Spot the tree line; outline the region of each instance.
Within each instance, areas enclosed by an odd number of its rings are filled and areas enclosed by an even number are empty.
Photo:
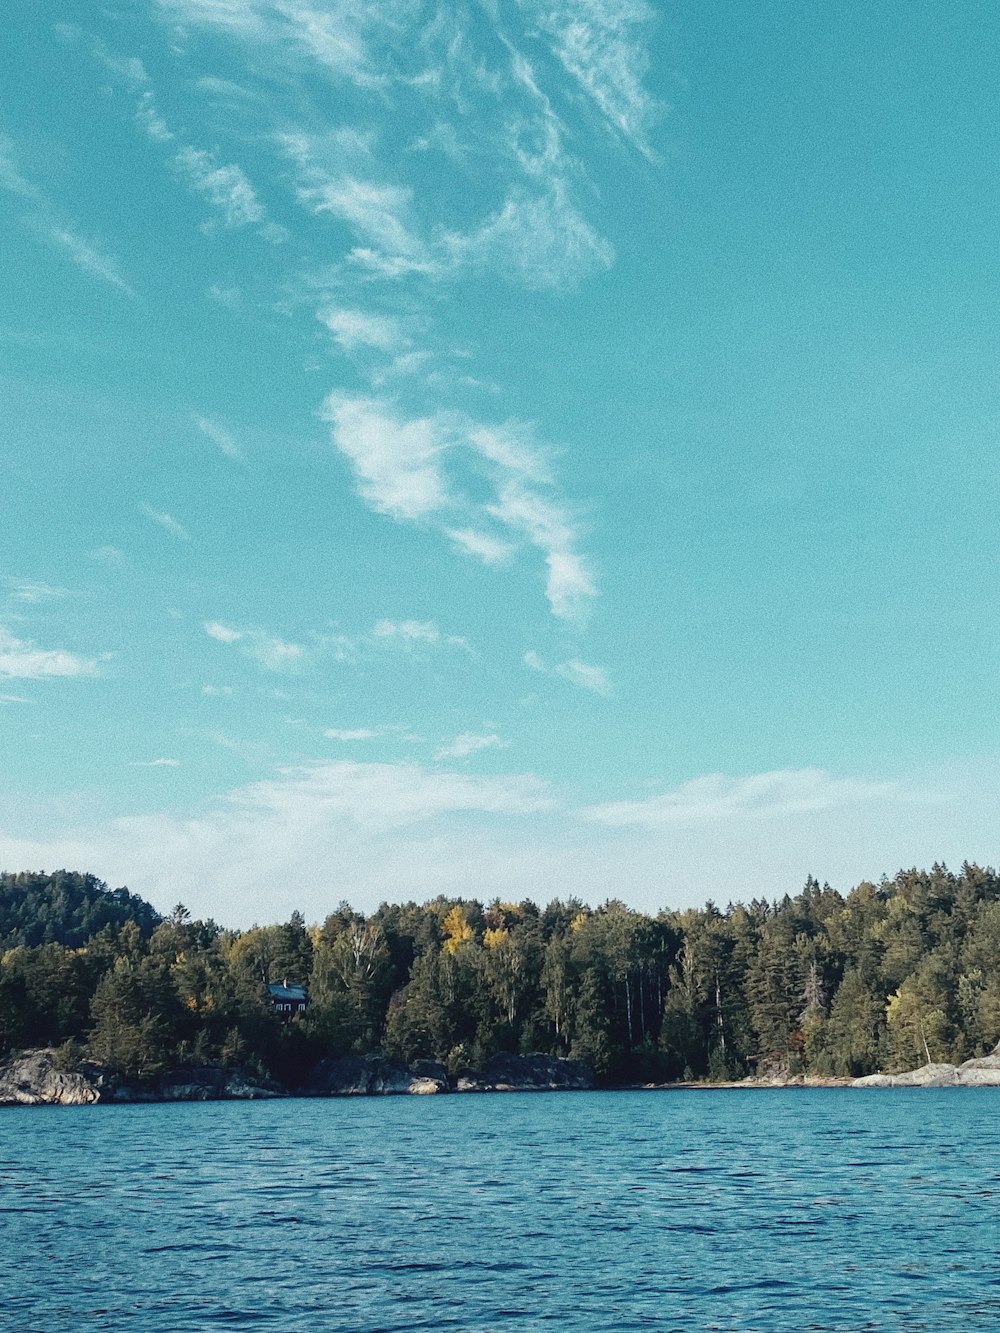
[[[180,904],[166,918],[128,889],[110,890],[92,875],[0,874],[0,1054],[48,1044],[69,1064],[87,1055],[129,1078],[152,1078],[169,1068],[220,1063],[254,1069],[295,1087],[323,1057],[377,1050],[402,1061],[437,1059],[453,1074],[481,1066],[499,1050],[584,1059],[604,1084],[696,1079],[730,1080],[754,1074],[853,1076],[984,1054],[1000,1040],[1000,876],[967,863],[957,874],[940,865],[857,886],[845,896],[810,877],[799,895],[648,915],[612,900],[594,909],[573,898],[537,904],[440,897],[425,903],[387,904],[366,915],[344,903],[312,927],[296,912],[288,922],[237,931],[196,919]],[[284,980],[305,985],[311,1003],[291,1024],[273,1011],[265,985]]]

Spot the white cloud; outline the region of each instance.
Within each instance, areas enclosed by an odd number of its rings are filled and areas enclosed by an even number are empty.
[[[30,642],[16,638],[0,625],[0,680],[21,679],[66,678],[95,676],[99,673],[96,659],[83,657],[61,649],[40,649]]]
[[[161,757],[152,760],[144,761],[132,761],[130,766],[147,768],[166,767],[175,768],[180,766],[181,762],[174,758]]]
[[[211,442],[215,444],[224,455],[234,461],[245,461],[245,457],[231,433],[223,427],[209,419],[196,414],[193,418],[195,425]]]
[[[579,527],[563,501],[538,489],[551,478],[548,453],[536,443],[529,428],[520,423],[488,427],[457,413],[403,420],[386,401],[334,393],[325,400],[320,416],[331,424],[334,444],[352,463],[361,496],[374,508],[399,520],[440,523],[440,529],[461,551],[494,566],[508,562],[515,548],[504,537],[483,530],[483,524],[498,524],[542,552],[547,567],[546,592],[553,614],[562,619],[583,619],[588,602],[596,595],[595,581],[587,560],[578,552]],[[481,492],[484,469],[494,488],[495,499],[484,504],[474,493]],[[459,475],[463,465],[471,473],[462,486]]]
[[[119,567],[125,563],[126,558],[123,552],[116,546],[108,544],[94,549],[90,553],[90,557],[97,562],[112,567]]]
[[[123,276],[116,261],[101,251],[98,246],[82,237],[71,227],[57,219],[56,211],[42,192],[21,173],[17,164],[14,146],[6,136],[0,134],[0,187],[35,205],[29,214],[30,224],[63,252],[80,270],[133,297],[134,291]]]
[[[306,661],[306,651],[303,646],[264,634],[243,635],[249,645],[251,653],[264,668],[271,671],[282,671],[296,668]]]
[[[525,653],[523,661],[530,669],[545,675],[560,677],[582,688],[607,697],[613,695],[613,688],[609,676],[604,668],[584,663],[575,658],[549,666],[534,650]]]
[[[235,228],[263,222],[267,216],[258,199],[252,185],[241,168],[235,164],[217,165],[212,154],[187,146],[175,153],[174,162],[188,179],[195,190],[205,196],[222,214],[226,227]]]
[[[86,273],[103,281],[125,294],[134,295],[132,289],[122,275],[116,262],[69,228],[59,225],[52,225],[47,234],[68,256],[76,266]]]
[[[243,652],[255,659],[266,670],[277,672],[295,670],[307,663],[309,656],[304,646],[293,642],[286,641],[258,628],[236,629],[219,622],[203,622],[204,632],[217,641],[228,645],[239,643]]]
[[[212,284],[208,289],[207,294],[210,300],[229,309],[235,309],[239,307],[242,299],[241,289],[237,286],[222,286],[218,284]]]
[[[1000,815],[1000,762],[996,759],[892,781],[853,777],[779,781],[769,795],[731,794],[731,784],[752,784],[754,779],[723,779],[721,791],[686,792],[683,816],[637,820],[630,801],[574,811],[548,785],[532,775],[484,776],[415,764],[323,763],[284,770],[264,781],[237,788],[194,810],[111,819],[87,825],[54,824],[30,837],[0,833],[0,864],[12,867],[64,865],[93,871],[109,882],[127,884],[165,910],[180,897],[196,912],[235,926],[284,919],[297,906],[319,921],[344,897],[366,911],[388,896],[396,901],[475,891],[483,900],[580,896],[593,904],[625,893],[631,905],[648,911],[693,905],[708,897],[746,901],[797,892],[810,872],[841,890],[905,866],[969,860],[990,864]],[[336,886],[315,875],[316,865],[337,865]]]
[[[23,603],[34,605],[48,601],[61,599],[69,596],[69,590],[64,588],[37,581],[14,578],[5,576],[0,581],[8,588],[13,599]]]
[[[555,665],[555,672],[572,683],[597,694],[609,696],[614,692],[606,670],[602,667],[586,664],[575,658]]]
[[[28,697],[0,692],[0,702],[11,704],[30,704],[32,701]]]
[[[741,818],[762,819],[813,812],[880,801],[901,795],[897,784],[856,778],[837,778],[820,768],[766,772],[744,777],[711,774],[690,781],[658,795],[637,801],[617,801],[591,807],[583,812],[588,819],[615,826],[637,825],[652,828],[665,826],[709,823]]]
[[[439,760],[449,758],[465,758],[484,749],[493,748],[508,748],[510,744],[495,733],[483,734],[465,732],[455,737],[453,741],[439,747],[435,753],[435,758]]]
[[[584,616],[587,604],[596,594],[596,586],[587,562],[574,548],[579,536],[573,522],[563,505],[532,491],[515,478],[502,486],[496,503],[486,507],[488,512],[504,524],[522,531],[531,543],[544,553],[547,569],[546,591],[554,615],[562,619],[577,619]]]
[[[460,636],[442,633],[434,622],[413,620],[397,621],[383,619],[374,624],[372,632],[376,639],[393,641],[409,647],[419,644],[444,644],[460,648],[474,655],[474,650],[466,640]]]
[[[570,202],[565,186],[557,180],[542,192],[529,192],[519,186],[513,190],[500,210],[470,234],[449,234],[447,245],[453,261],[463,265],[489,266],[533,289],[571,287],[592,273],[610,268],[614,264],[615,254],[612,244],[601,237]]]
[[[549,451],[539,444],[529,423],[510,421],[500,425],[485,426],[471,422],[468,433],[471,445],[480,456],[491,461],[507,472],[535,482],[550,484],[554,481]]]
[[[25,199],[36,201],[41,199],[40,191],[21,173],[18,165],[14,146],[11,140],[0,134],[0,187]]]
[[[213,697],[228,697],[234,695],[234,690],[232,686],[217,686],[210,684],[206,684],[201,687],[201,693],[206,696]]]
[[[426,259],[412,259],[399,255],[387,255],[370,247],[361,246],[352,248],[348,257],[351,263],[375,275],[390,280],[400,279],[412,275],[434,276],[440,274],[441,268],[437,262]]]
[[[153,93],[147,89],[140,97],[135,114],[136,121],[152,141],[162,143],[171,142],[175,137],[160,113],[157,107]]]
[[[447,505],[448,498],[440,462],[444,445],[435,422],[428,418],[402,421],[391,415],[386,405],[377,401],[334,393],[326,399],[321,410],[322,418],[332,424],[335,445],[352,462],[362,496],[372,507],[397,519],[412,520],[421,519]]]
[[[363,897],[373,908],[388,884],[400,885],[400,893],[450,891],[454,874],[496,893],[502,892],[505,868],[503,857],[482,858],[481,875],[471,875],[481,858],[473,849],[476,836],[494,837],[504,821],[522,822],[551,812],[556,803],[547,785],[533,775],[487,776],[427,768],[415,763],[378,764],[341,761],[280,770],[278,776],[235,789],[209,806],[183,816],[160,814],[119,818],[91,828],[71,830],[45,844],[0,836],[0,865],[64,864],[89,868],[116,883],[126,883],[158,903],[183,897],[198,914],[209,914],[229,924],[280,918],[298,903],[318,919],[336,905],[323,891],[302,901],[303,886],[317,882],[307,867],[325,864],[338,866],[336,896]],[[461,868],[442,864],[444,851],[461,859]],[[285,908],[282,885],[289,885],[294,899]]]
[[[386,75],[371,62],[364,40],[365,29],[381,19],[382,9],[351,0],[342,0],[334,7],[305,0],[156,0],[161,10],[185,24],[216,28],[231,36],[255,43],[266,43],[275,48],[274,59],[287,59],[305,52],[336,77],[347,79],[358,87],[377,89],[386,83]]]
[[[235,642],[243,637],[242,632],[219,622],[205,622],[203,626],[206,634],[220,642],[228,644]]]
[[[656,13],[645,0],[518,0],[519,6],[533,16],[552,43],[552,50],[564,67],[592,99],[607,121],[649,158],[655,157],[649,143],[649,133],[662,108],[642,83],[650,66],[646,41]]]
[[[408,228],[406,218],[411,204],[412,192],[409,188],[384,184],[347,175],[324,180],[313,170],[311,183],[298,190],[299,198],[316,214],[328,213],[347,223],[358,235],[373,244],[380,253],[424,266],[428,261],[422,241]]]
[[[332,728],[324,729],[324,736],[330,739],[345,742],[354,742],[375,739],[381,734],[377,731],[370,728],[341,729]]]
[[[143,503],[140,507],[141,512],[179,540],[190,541],[192,537],[182,524],[166,512],[157,511],[147,504]]]
[[[447,529],[446,534],[463,552],[479,559],[488,566],[500,567],[510,563],[516,551],[514,545],[472,528]]]
[[[262,0],[156,0],[160,8],[183,22],[198,25],[219,27],[231,33],[246,38],[261,39],[268,35],[269,31],[265,16],[270,5]]]
[[[329,308],[319,311],[317,316],[330,332],[339,346],[348,353],[366,348],[387,353],[394,353],[409,345],[409,340],[396,319],[359,310]]]

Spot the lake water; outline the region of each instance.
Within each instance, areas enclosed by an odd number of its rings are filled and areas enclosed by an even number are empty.
[[[990,1089],[903,1091],[799,1090],[495,1095],[1,1110],[0,1115],[0,1326],[35,1333],[101,1330],[358,1330],[673,1330],[995,1330],[1000,1328],[1000,1169],[996,1135],[1000,1092]]]

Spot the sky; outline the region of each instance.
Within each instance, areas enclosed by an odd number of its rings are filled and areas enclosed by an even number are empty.
[[[126,5],[40,0],[5,17],[0,125],[0,867],[78,870],[232,926],[445,895],[624,902],[646,911],[796,893],[810,873],[842,890],[910,865],[996,863],[1000,792],[997,473],[1000,10],[990,4],[675,0],[134,0]]]

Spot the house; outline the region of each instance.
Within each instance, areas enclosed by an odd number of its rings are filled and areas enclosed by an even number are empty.
[[[308,996],[304,987],[300,985],[290,985],[286,979],[279,983],[268,983],[267,990],[273,1009],[287,1021],[304,1011],[308,1004]]]

